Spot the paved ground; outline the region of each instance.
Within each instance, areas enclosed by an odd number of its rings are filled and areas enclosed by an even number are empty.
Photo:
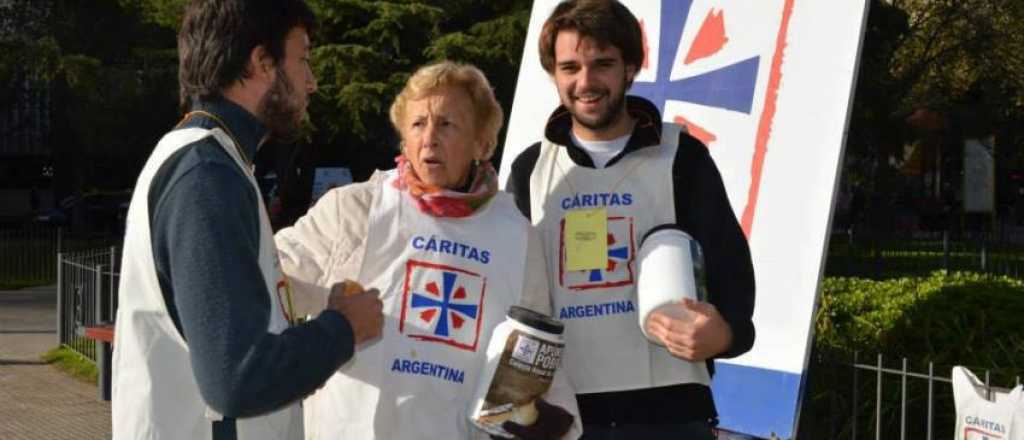
[[[6,440],[51,439],[55,440],[68,439],[104,440],[109,438],[110,426],[110,404],[98,399],[96,386],[78,381],[39,361],[40,355],[57,345],[55,288],[50,287],[0,292],[0,439]]]

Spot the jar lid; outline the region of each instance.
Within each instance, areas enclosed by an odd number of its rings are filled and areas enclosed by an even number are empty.
[[[680,226],[676,224],[661,224],[651,229],[641,238],[640,242],[641,248],[644,242],[651,236],[657,233],[664,231],[669,230],[673,231],[677,233],[681,233],[683,236],[691,241],[696,241],[687,231]]]
[[[564,325],[560,322],[546,315],[534,311],[524,307],[516,306],[511,306],[507,314],[509,318],[513,319],[523,324],[536,329],[553,334],[560,335],[564,332]]]

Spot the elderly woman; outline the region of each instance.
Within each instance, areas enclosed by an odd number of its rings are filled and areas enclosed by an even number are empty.
[[[473,66],[442,62],[415,71],[391,107],[390,119],[401,138],[402,151],[395,170],[375,173],[367,182],[331,190],[294,226],[276,234],[284,271],[291,278],[299,313],[322,309],[329,287],[348,278],[380,291],[385,317],[381,338],[365,346],[305,403],[307,439],[438,439],[487,438],[486,434],[468,422],[467,412],[486,361],[485,353],[493,328],[503,321],[510,306],[518,305],[549,315],[551,309],[542,248],[528,221],[519,214],[510,195],[497,191],[496,172],[490,164],[503,114],[484,75]],[[508,427],[523,438],[576,438],[581,430],[572,391],[558,373],[551,388],[539,405],[536,424]]]

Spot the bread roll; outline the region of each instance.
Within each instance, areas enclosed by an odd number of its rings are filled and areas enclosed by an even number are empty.
[[[364,287],[355,281],[346,279],[341,284],[343,296],[347,297],[356,295],[361,293],[365,291]]]
[[[538,416],[538,413],[535,405],[535,401],[530,401],[522,405],[516,406],[509,404],[500,406],[494,409],[492,409],[493,413],[482,415],[477,419],[484,423],[495,426],[499,426],[506,421],[511,421],[520,425],[529,426],[535,423]],[[512,406],[508,409],[504,409],[510,406]]]

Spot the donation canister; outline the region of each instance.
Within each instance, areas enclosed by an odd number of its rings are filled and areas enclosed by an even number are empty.
[[[703,254],[699,243],[679,227],[670,223],[652,228],[642,239],[637,258],[638,266],[637,297],[639,325],[643,333],[651,342],[662,345],[657,338],[647,334],[646,322],[651,312],[681,301],[685,298],[703,301],[706,297]],[[678,318],[686,319],[686,312],[675,307],[662,309],[666,313]]]
[[[535,401],[547,392],[560,362],[564,341],[562,335],[564,328],[562,323],[547,316],[519,306],[511,306],[507,314],[507,319],[495,328],[486,352],[487,361],[476,390],[469,416],[470,421],[489,434],[509,438],[514,437],[501,428],[502,423],[509,420],[522,425],[532,425],[536,420],[537,414]]]

